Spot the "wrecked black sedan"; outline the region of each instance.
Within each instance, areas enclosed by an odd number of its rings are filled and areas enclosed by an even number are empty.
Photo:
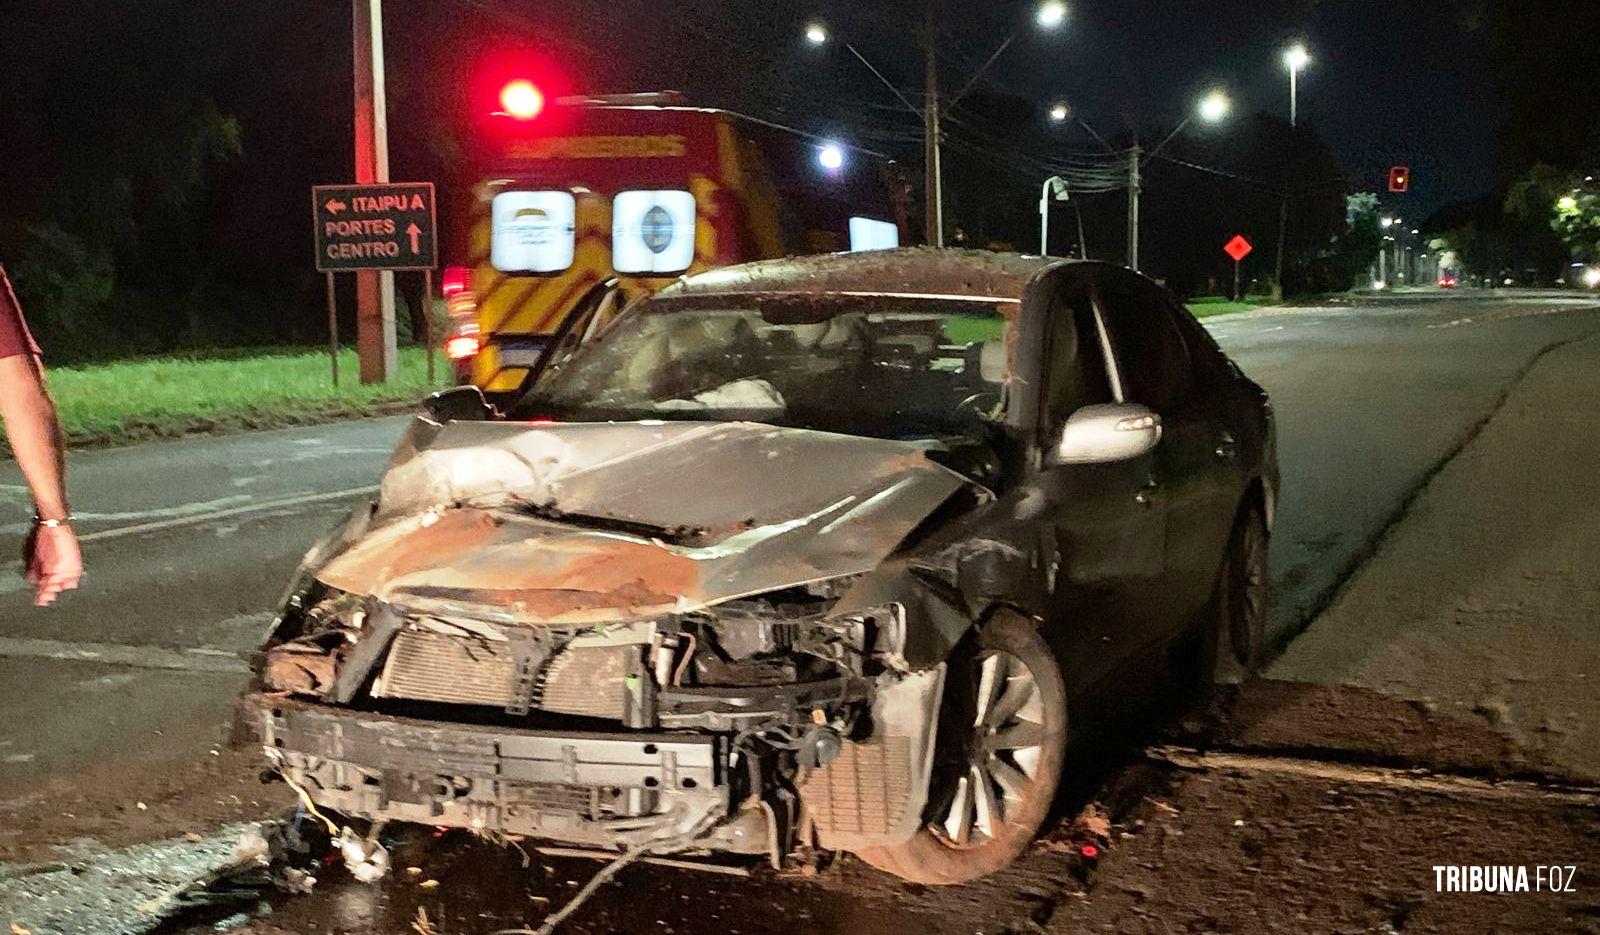
[[[1263,391],[1234,367],[1192,317],[1147,278],[1105,264],[921,249],[764,262],[693,276],[635,304],[561,359],[504,415],[467,387],[436,396],[400,442],[375,502],[309,555],[259,663],[240,715],[281,775],[317,805],[359,818],[462,827],[608,850],[706,849],[783,858],[801,847],[844,849],[909,880],[960,883],[1004,867],[1028,845],[1044,821],[1066,764],[1069,700],[1155,648],[1174,646],[1208,679],[1233,679],[1253,665],[1264,639],[1266,549],[1278,484],[1271,410]]]

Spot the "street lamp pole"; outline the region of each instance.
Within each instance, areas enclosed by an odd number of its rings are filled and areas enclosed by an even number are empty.
[[[1135,271],[1139,270],[1139,254],[1140,236],[1139,232],[1141,179],[1141,159],[1142,151],[1137,143],[1129,150],[1129,183],[1128,206],[1128,240],[1127,249],[1128,267]]]
[[[1297,76],[1310,62],[1309,52],[1303,44],[1294,44],[1283,53],[1284,64],[1290,74],[1290,117],[1291,127],[1297,127],[1298,108],[1297,103]],[[1275,265],[1275,293],[1280,299],[1282,294],[1290,195],[1287,175],[1280,203],[1279,227]]]
[[[1290,69],[1290,111],[1291,127],[1297,126],[1297,82],[1298,70]]]
[[[1284,64],[1290,75],[1290,116],[1291,126],[1297,126],[1298,107],[1297,103],[1298,93],[1298,75],[1310,62],[1309,52],[1303,44],[1296,44],[1285,50],[1283,57]]]

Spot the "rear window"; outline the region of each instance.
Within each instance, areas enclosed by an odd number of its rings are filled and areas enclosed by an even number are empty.
[[[691,192],[679,190],[637,190],[620,192],[614,199],[612,240],[613,266],[616,272],[626,274],[664,275],[684,272],[692,265],[695,257],[696,203]]]
[[[495,195],[492,205],[492,226],[491,262],[495,269],[510,274],[544,274],[565,271],[573,265],[575,250],[576,199],[572,193],[564,191],[506,191]]]

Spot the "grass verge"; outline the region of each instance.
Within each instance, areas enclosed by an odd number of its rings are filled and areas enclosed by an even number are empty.
[[[1250,311],[1263,307],[1263,303],[1247,301],[1233,301],[1221,296],[1203,296],[1187,300],[1185,304],[1196,318],[1204,318],[1229,313]]]
[[[426,378],[426,353],[420,348],[402,348],[396,381],[378,385],[360,385],[355,351],[340,354],[340,387],[332,387],[327,354],[297,350],[212,357],[161,357],[79,367],[49,368],[47,378],[71,443],[76,447],[122,444],[150,439],[235,430],[259,429],[384,414],[405,409],[434,388]],[[440,353],[435,363],[438,387],[452,381],[450,364]]]

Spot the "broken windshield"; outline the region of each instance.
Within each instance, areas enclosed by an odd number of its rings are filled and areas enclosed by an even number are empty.
[[[513,412],[513,417],[583,422],[647,420],[750,421],[845,434],[897,439],[973,433],[999,408],[1015,301],[918,296],[770,295],[650,299],[544,379]]]

